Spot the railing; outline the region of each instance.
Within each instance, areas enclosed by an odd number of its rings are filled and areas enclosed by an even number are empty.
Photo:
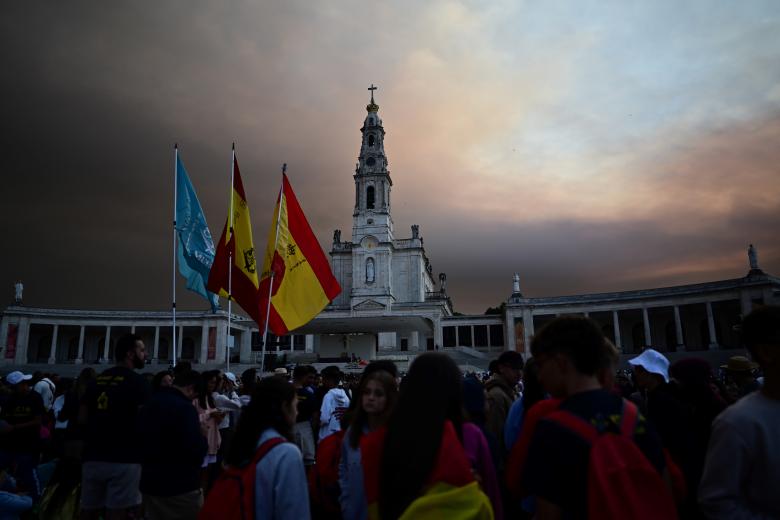
[[[397,248],[401,249],[402,248],[408,248],[415,247],[418,245],[414,242],[418,239],[399,239],[393,241],[393,245]]]

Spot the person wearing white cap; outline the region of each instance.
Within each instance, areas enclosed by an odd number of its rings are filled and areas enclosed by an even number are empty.
[[[675,395],[669,379],[669,361],[663,354],[649,347],[638,356],[627,362],[634,367],[634,378],[637,386],[643,394],[644,400],[643,412],[648,420],[655,428],[663,445],[673,460],[683,472],[689,485],[697,485],[698,478],[691,459],[695,440],[692,433],[692,416],[688,409]],[[688,504],[695,507],[695,503]]]
[[[654,388],[658,384],[669,381],[669,377],[668,373],[669,367],[669,360],[659,352],[653,349],[648,348],[638,356],[628,361],[632,366],[641,368],[634,371],[637,378],[636,383],[641,388]],[[660,378],[652,376],[660,376]]]
[[[13,391],[2,407],[0,414],[0,421],[4,421],[4,425],[0,433],[0,467],[6,468],[16,466],[16,475],[20,488],[36,498],[38,491],[33,472],[40,455],[40,426],[44,412],[43,401],[38,393],[31,391],[29,383],[33,376],[17,371],[9,373],[5,378],[6,383],[12,387]]]
[[[220,411],[225,412],[225,415],[219,426],[220,435],[222,440],[219,451],[220,461],[229,450],[229,445],[236,427],[242,406],[242,403],[236,389],[238,379],[235,374],[231,372],[225,372],[218,387],[212,395],[216,406]]]

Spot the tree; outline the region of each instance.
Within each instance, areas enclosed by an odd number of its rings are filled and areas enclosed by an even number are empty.
[[[506,303],[502,302],[499,306],[495,307],[490,307],[483,313],[486,315],[501,315],[505,312]]]

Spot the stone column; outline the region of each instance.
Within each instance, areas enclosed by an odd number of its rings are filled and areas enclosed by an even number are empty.
[[[216,358],[218,362],[222,362],[226,359],[227,339],[227,320],[219,320],[216,324],[217,329],[216,338]]]
[[[649,317],[647,307],[642,309],[644,327],[645,345],[643,346],[652,346],[651,330],[650,325]]]
[[[441,321],[439,320],[433,320],[433,328],[434,346],[434,350],[440,349],[439,350],[443,349],[443,335]]]
[[[508,312],[504,315],[506,316],[504,325],[505,335],[505,350],[509,350],[516,351],[517,347],[515,333],[515,314]]]
[[[706,309],[710,342],[707,349],[713,350],[717,349],[718,345],[717,342],[717,338],[714,321],[714,317],[711,302],[706,302]]]
[[[674,311],[675,329],[677,346],[677,350],[681,351],[685,351],[686,348],[684,344],[682,326],[680,313],[679,306],[676,305],[673,307]]]
[[[255,360],[251,360],[252,347],[251,342],[251,329],[247,329],[249,330],[242,331],[239,338],[240,344],[240,363],[250,363]],[[265,351],[268,352],[268,349]]]
[[[409,350],[412,351],[418,351],[420,350],[419,339],[420,335],[418,331],[412,331],[410,334],[410,341]]]
[[[530,309],[523,310],[523,322],[524,328],[523,333],[524,337],[525,353],[530,356],[530,345],[532,338],[535,333],[535,329],[533,321],[533,315]]]
[[[85,327],[83,324],[80,328],[79,340],[77,357],[74,362],[76,364],[82,364],[83,362],[84,353],[85,333]]]
[[[152,356],[152,364],[157,364],[159,359],[159,350],[160,330],[160,326],[155,326],[155,331],[153,347]]]
[[[202,324],[201,339],[201,344],[200,353],[198,361],[199,363],[203,364],[207,363],[208,353],[208,322],[204,319]]]
[[[56,364],[56,357],[58,338],[58,324],[53,324],[53,330],[50,354],[48,361],[49,364]]]
[[[305,337],[305,352],[308,353],[314,353],[314,335],[308,333]]]
[[[103,360],[105,364],[110,364],[109,355],[109,351],[111,331],[111,327],[109,324],[106,328],[105,339],[104,343]]]
[[[616,310],[612,312],[613,316],[613,329],[614,333],[615,345],[620,352],[624,353],[622,345],[620,330],[619,318],[619,314]]]
[[[19,326],[17,334],[17,341],[15,361],[16,364],[26,364],[27,362],[29,337],[30,321],[28,317],[22,317],[19,322]]]
[[[131,334],[135,334],[136,330],[136,325],[132,323],[130,331]]]

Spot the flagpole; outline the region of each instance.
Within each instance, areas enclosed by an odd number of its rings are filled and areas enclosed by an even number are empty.
[[[233,259],[232,261],[233,250],[229,248],[228,255],[228,315],[225,362],[226,362],[226,372],[230,370],[230,350],[231,328],[232,304],[232,273]],[[228,243],[232,239],[235,249],[235,243],[233,229],[234,208],[233,207],[233,192],[235,165],[235,143],[233,142],[232,147],[230,192],[229,215],[228,221],[229,231]]]
[[[275,254],[278,243],[279,230],[284,201],[284,177],[287,167],[286,163],[284,163],[282,169],[283,176],[279,194],[279,207],[276,226],[274,242],[274,248],[271,254],[270,265],[270,274],[269,287],[266,316],[264,329],[264,333],[262,337],[262,342],[261,373],[264,373],[265,349],[269,325],[271,302],[273,284],[275,273],[273,266],[273,255]]]
[[[172,283],[172,331],[173,357],[172,364],[175,368],[177,355],[176,344],[176,271],[178,247],[177,218],[177,203],[178,181],[178,146],[175,142],[174,151],[175,149],[174,160],[174,196],[173,241],[173,260]]]

